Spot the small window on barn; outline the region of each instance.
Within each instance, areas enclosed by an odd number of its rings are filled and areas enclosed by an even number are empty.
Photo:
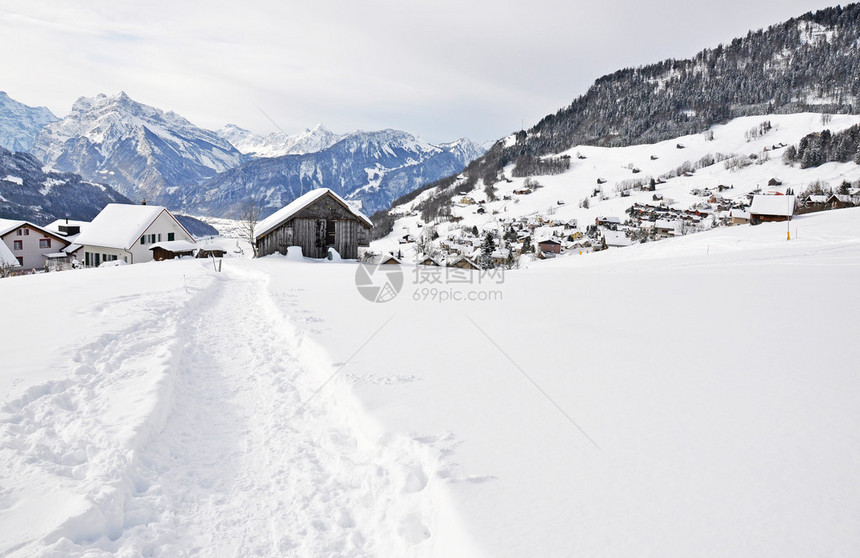
[[[23,229],[18,229],[16,232],[17,236],[22,236],[23,234]]]
[[[140,239],[140,243],[141,245],[145,245],[146,244],[145,239],[145,235],[142,235]]]
[[[160,242],[161,242],[161,233],[158,233],[157,236],[157,241]]]
[[[326,220],[326,246],[331,246],[335,245],[336,238],[335,231],[335,220]]]
[[[174,241],[175,239],[175,233],[171,232],[169,233],[167,233],[167,240],[170,241]]]

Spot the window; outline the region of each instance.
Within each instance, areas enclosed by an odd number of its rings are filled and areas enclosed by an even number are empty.
[[[14,240],[13,243],[13,249],[16,250],[23,250],[23,244],[21,240]]]
[[[142,235],[140,239],[140,243],[141,245],[145,245],[146,244],[145,239],[145,235]]]
[[[158,233],[157,236],[157,241],[160,242],[161,242],[161,233]]]
[[[172,232],[168,233],[167,234],[167,240],[170,241],[174,241],[175,239],[175,234]]]
[[[326,246],[334,246],[336,238],[335,229],[335,220],[326,220]]]
[[[95,252],[94,257],[93,265],[97,267],[100,265],[100,254],[96,253]]]
[[[23,232],[24,236],[28,236],[29,234],[29,229],[25,228],[24,227]]]
[[[85,266],[89,267],[91,263],[91,255],[89,252],[85,252]]]
[[[23,262],[23,257],[19,256],[17,257],[16,257],[19,266],[23,267],[24,263]]]
[[[22,236],[23,234],[23,229],[19,229],[16,231],[16,235],[18,236]]]
[[[42,249],[47,248],[51,248],[51,240],[49,239],[40,239],[39,242],[39,248]]]

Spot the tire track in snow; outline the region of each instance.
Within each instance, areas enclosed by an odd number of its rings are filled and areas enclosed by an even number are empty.
[[[318,386],[320,379],[302,364],[303,346],[301,335],[281,317],[269,295],[264,276],[237,272],[222,281],[207,307],[189,314],[177,331],[184,339],[176,349],[172,386],[172,411],[160,433],[137,453],[121,482],[130,487],[120,511],[107,505],[99,510],[107,517],[122,518],[101,536],[60,539],[49,546],[45,555],[82,556],[116,555],[129,556],[423,556],[432,552],[431,528],[435,511],[427,485],[435,461],[430,452],[409,438],[388,435],[383,440],[366,438],[355,425],[354,411],[327,392],[312,400],[300,415],[286,423],[298,407]]]

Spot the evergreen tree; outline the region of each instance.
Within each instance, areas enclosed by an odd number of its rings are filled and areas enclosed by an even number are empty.
[[[492,255],[495,250],[495,242],[491,233],[487,232],[481,247],[481,253],[479,265],[483,269],[488,269],[493,267]]]
[[[524,254],[531,253],[532,251],[531,238],[530,236],[526,236],[523,242],[522,253]]]

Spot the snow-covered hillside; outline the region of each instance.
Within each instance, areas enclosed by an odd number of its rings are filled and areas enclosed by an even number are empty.
[[[45,107],[31,107],[10,98],[6,92],[0,91],[0,146],[13,152],[27,151],[33,147],[37,136],[41,129],[47,124],[59,119]]]
[[[95,217],[107,203],[131,203],[128,199],[106,185],[85,181],[77,174],[52,171],[45,172],[42,163],[29,154],[22,152],[12,153],[0,147],[0,218],[27,220],[40,225],[45,225],[57,219],[66,218],[89,221]]]
[[[79,98],[66,118],[44,127],[31,153],[51,167],[80,174],[85,178],[108,183],[133,200],[143,197],[159,203],[169,202],[174,187],[194,184],[239,164],[244,158],[233,146],[213,132],[199,128],[179,115],[136,102],[123,92],[113,96],[99,95],[94,98]]]
[[[798,194],[817,183],[821,188],[837,190],[845,180],[855,186],[860,177],[860,165],[853,163],[828,163],[819,167],[803,169],[782,162],[786,146],[797,144],[805,135],[827,129],[835,133],[860,122],[860,116],[834,115],[825,123],[820,114],[802,113],[738,118],[702,134],[682,137],[654,144],[615,148],[580,146],[547,158],[570,161],[570,169],[558,175],[513,177],[513,164],[505,168],[500,180],[494,184],[495,201],[490,201],[484,183],[478,182],[472,190],[454,186],[460,193],[452,196],[451,219],[442,216],[434,230],[441,236],[436,245],[450,237],[460,238],[474,227],[501,233],[516,220],[524,219],[541,224],[532,233],[532,246],[537,240],[555,235],[562,239],[577,231],[584,232],[599,217],[615,217],[622,223],[631,218],[628,211],[634,204],[662,207],[674,212],[698,211],[704,218],[689,230],[708,228],[721,218],[727,218],[730,208],[749,204],[751,192],[786,193],[789,189]],[[428,190],[405,205],[393,208],[392,213],[397,219],[392,234],[375,245],[379,250],[405,250],[411,258],[418,250],[414,244],[403,246],[398,243],[406,235],[419,239],[426,229],[427,220],[420,215],[421,204],[436,193]],[[627,231],[635,239],[640,224],[635,222]],[[507,141],[512,144],[518,140],[512,135]]]
[[[421,283],[416,267],[404,266],[406,285],[391,303],[370,304],[354,288],[356,264],[270,257],[259,260],[225,258],[221,274],[208,262],[186,260],[11,278],[0,283],[4,367],[0,371],[0,556],[494,556],[852,556],[860,552],[860,426],[855,315],[860,303],[860,208],[796,216],[787,242],[784,223],[724,228],[632,247],[533,263],[489,283]],[[481,300],[453,302],[453,293],[490,293]]]
[[[217,132],[219,136],[228,141],[242,153],[255,157],[276,157],[291,154],[303,154],[316,152],[329,147],[344,137],[327,130],[321,123],[299,134],[291,135],[281,132],[273,132],[265,136],[259,135],[232,124],[228,124]]]

